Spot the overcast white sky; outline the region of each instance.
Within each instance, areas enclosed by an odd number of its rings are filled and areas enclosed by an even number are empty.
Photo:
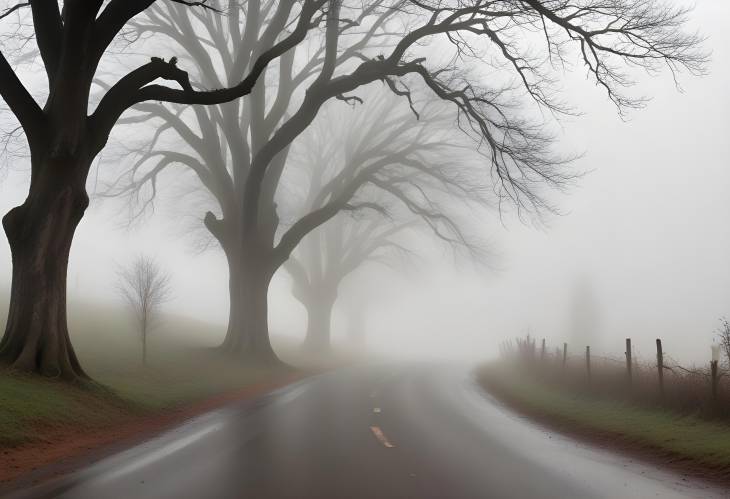
[[[585,115],[564,122],[566,150],[586,152],[578,168],[592,171],[569,195],[556,198],[566,215],[550,219],[550,227],[539,230],[507,217],[505,229],[494,219],[484,221],[485,231],[499,248],[501,271],[489,273],[454,267],[438,257],[405,276],[382,270],[369,271],[363,293],[372,290],[369,320],[370,344],[388,352],[476,357],[493,354],[500,339],[516,336],[527,328],[555,344],[564,340],[582,342],[572,330],[575,295],[591,290],[596,306],[591,342],[597,351],[621,351],[623,338],[633,336],[640,354],[651,356],[654,338],[663,337],[667,353],[680,360],[705,361],[719,316],[730,315],[730,81],[730,2],[723,0],[698,0],[692,21],[707,37],[713,60],[707,77],[680,79],[685,93],[677,93],[669,76],[643,79],[640,90],[653,98],[646,109],[630,113],[627,121],[621,121],[603,93],[577,73],[566,77],[566,95]],[[139,250],[155,255],[174,271],[175,297],[171,310],[224,325],[227,317],[227,273],[223,256],[216,251],[195,255],[188,240],[180,238],[180,227],[170,209],[176,193],[170,188],[156,215],[131,231],[120,228],[119,204],[94,200],[76,234],[68,283],[72,297],[109,302],[115,300],[112,282],[115,262],[123,263]],[[279,278],[271,288],[272,330],[303,335],[305,313],[289,295],[287,279]],[[3,213],[24,200],[27,180],[22,171],[9,174],[0,184],[0,209]],[[4,236],[0,240],[0,278],[7,289],[11,258]],[[344,329],[344,319],[337,317],[335,329]]]
[[[597,309],[593,343],[601,350],[622,351],[624,337],[633,336],[639,352],[651,357],[655,338],[663,337],[666,351],[677,358],[703,361],[709,357],[709,345],[719,317],[730,312],[730,150],[728,114],[730,110],[730,36],[723,22],[730,14],[730,1],[699,0],[692,20],[707,37],[713,53],[709,76],[681,79],[684,93],[677,93],[669,77],[643,81],[642,92],[654,97],[646,109],[631,113],[628,121],[621,121],[602,94],[576,74],[568,78],[566,89],[571,99],[585,114],[564,124],[568,148],[586,151],[578,166],[591,172],[570,195],[558,199],[567,215],[551,219],[550,228],[541,232],[509,220],[507,230],[493,233],[503,255],[504,271],[487,279],[446,272],[424,277],[425,283],[417,288],[431,290],[431,303],[441,302],[441,307],[427,306],[427,314],[417,312],[419,305],[413,302],[411,316],[421,324],[413,328],[411,338],[415,339],[421,329],[442,329],[441,348],[448,347],[447,336],[461,336],[465,354],[469,346],[488,343],[495,337],[512,337],[526,328],[556,344],[576,339],[572,329],[573,302],[580,282],[590,282]],[[444,310],[435,321],[431,316],[434,310]],[[575,349],[584,349],[585,341]]]

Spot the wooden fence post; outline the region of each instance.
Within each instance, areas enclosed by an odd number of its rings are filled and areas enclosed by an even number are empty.
[[[711,363],[711,380],[712,398],[713,406],[717,407],[718,378],[718,361],[713,360]]]
[[[586,346],[586,361],[587,377],[588,383],[590,386],[591,380],[591,367],[590,350],[590,346]]]
[[[630,386],[632,382],[632,360],[631,339],[626,337],[626,353],[627,377]]]
[[[710,368],[711,366],[711,379],[712,401],[712,406],[714,411],[717,411],[718,407],[718,390],[719,376],[718,369],[720,357],[720,345],[713,343],[711,348],[712,354]]]
[[[656,339],[657,357],[657,365],[658,373],[659,389],[660,397],[663,398],[664,396],[664,386],[663,371],[664,367],[662,341],[658,338]]]

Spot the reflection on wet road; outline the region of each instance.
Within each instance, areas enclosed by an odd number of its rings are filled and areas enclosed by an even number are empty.
[[[678,477],[548,432],[509,412],[479,389],[468,370],[429,365],[402,366],[382,365],[339,370],[311,378],[257,399],[212,412],[144,444],[101,461],[79,472],[10,496],[19,499],[60,497],[86,499],[113,498],[159,499],[202,498],[534,498],[698,498],[721,497],[721,492],[683,481]]]

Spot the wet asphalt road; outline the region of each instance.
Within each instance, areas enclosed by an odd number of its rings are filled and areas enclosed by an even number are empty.
[[[697,498],[724,497],[724,493],[552,433],[516,416],[480,390],[468,370],[439,366],[395,366],[383,365],[340,370],[310,378],[255,400],[241,403],[207,414],[142,445],[104,459],[79,472],[7,496],[16,499],[61,497],[85,499],[278,498],[515,498]]]

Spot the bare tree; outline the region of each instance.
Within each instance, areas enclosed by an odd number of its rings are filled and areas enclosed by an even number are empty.
[[[308,316],[306,334],[304,345],[306,349],[318,352],[325,352],[330,349],[332,313],[343,283],[352,273],[370,264],[377,263],[387,264],[399,254],[410,254],[411,250],[396,239],[398,233],[407,229],[409,223],[390,223],[382,217],[377,216],[362,220],[353,219],[344,214],[337,217],[307,236],[284,265],[292,280],[292,294],[306,308]],[[356,315],[352,314],[354,320],[359,320]]]
[[[486,245],[467,231],[468,220],[457,213],[476,211],[481,215],[489,204],[489,188],[482,180],[477,162],[479,156],[473,153],[462,134],[450,130],[449,110],[438,101],[415,104],[427,110],[415,121],[406,106],[399,106],[398,97],[381,92],[369,92],[360,108],[335,114],[324,112],[293,146],[290,161],[300,172],[308,172],[307,186],[304,213],[311,212],[325,206],[333,193],[357,183],[364,173],[368,181],[359,187],[348,208],[307,236],[284,265],[293,279],[293,294],[308,310],[308,324],[305,344],[309,349],[319,351],[329,349],[331,316],[340,285],[347,276],[368,263],[389,264],[410,259],[418,250],[410,247],[417,232],[429,232],[434,238],[455,250],[481,259],[486,256]]]
[[[129,194],[141,214],[153,202],[159,180],[176,165],[185,166],[211,198],[212,206],[202,222],[225,253],[229,269],[230,312],[227,332],[222,348],[227,352],[261,362],[275,362],[276,358],[269,342],[267,319],[268,311],[267,292],[270,280],[296,244],[276,247],[284,228],[280,206],[290,204],[277,193],[292,145],[299,132],[284,138],[287,145],[271,158],[261,160],[272,167],[253,195],[247,191],[253,163],[268,155],[263,151],[288,121],[301,92],[310,88],[322,73],[327,42],[322,37],[294,48],[279,60],[279,66],[265,72],[266,86],[257,84],[248,102],[186,112],[182,107],[148,103],[136,107],[140,114],[127,119],[135,124],[153,117],[165,124],[157,130],[153,144],[143,144],[131,166],[113,183],[106,195]],[[165,35],[191,55],[191,63],[198,68],[201,80],[208,86],[226,85],[241,70],[235,62],[252,57],[271,43],[265,38],[257,38],[256,32],[284,29],[271,10],[271,4],[254,2],[257,15],[240,18],[240,12],[233,7],[228,13],[228,23],[220,23],[215,13],[185,9],[174,5],[153,8],[133,24],[139,34],[152,33]],[[350,9],[351,21],[342,20],[340,36],[349,40],[347,50],[338,57],[337,66],[357,64],[363,55],[389,45],[378,40],[388,33],[384,23],[398,13],[389,2],[379,0],[364,6],[361,11]],[[260,197],[256,224],[245,222],[252,197]],[[170,135],[182,138],[188,148],[170,144]],[[249,39],[251,44],[234,45],[229,40]],[[316,218],[321,223],[331,216],[323,213]]]
[[[687,11],[655,0],[579,1],[444,1],[374,0],[362,3],[330,2],[323,37],[295,48],[279,59],[279,67],[265,75],[266,85],[257,85],[247,106],[209,109],[206,115],[196,114],[194,126],[182,119],[172,120],[180,111],[163,106],[143,108],[140,121],[156,115],[191,146],[190,154],[158,147],[147,169],[140,167],[151,158],[142,158],[126,177],[134,192],[143,184],[153,196],[160,173],[171,165],[187,165],[219,206],[205,215],[204,223],[225,250],[231,270],[231,295],[242,307],[232,307],[224,349],[255,359],[275,359],[268,337],[266,296],[270,279],[305,235],[347,207],[358,188],[342,190],[342,195],[302,217],[279,235],[279,215],[276,197],[292,143],[308,128],[324,104],[335,98],[352,104],[363,100],[352,93],[373,82],[384,82],[391,91],[413,103],[414,92],[425,91],[454,106],[459,115],[459,125],[479,142],[499,197],[525,210],[550,208],[538,189],[542,184],[561,186],[571,178],[564,173],[565,160],[551,152],[552,138],[541,123],[530,121],[520,109],[519,102],[531,102],[556,114],[571,112],[556,95],[557,70],[577,58],[620,110],[642,105],[622,90],[632,83],[621,67],[638,66],[654,71],[666,64],[673,73],[681,68],[701,72],[706,57],[698,48],[699,37],[682,32]],[[186,48],[201,74],[224,83],[236,78],[242,66],[235,62],[267,48],[246,45],[243,56],[227,40],[256,39],[258,33],[284,29],[270,14],[269,3],[254,2],[256,19],[249,14],[244,22],[230,16],[227,24],[208,13],[169,5],[140,24],[139,32],[164,34]],[[544,51],[538,55],[529,42],[535,32],[544,34]],[[451,58],[433,49],[438,39],[443,40]],[[485,85],[478,72],[489,70],[494,86]],[[222,61],[226,74],[218,75],[213,61]],[[373,184],[366,177],[361,184]]]
[[[106,145],[112,129],[125,111],[136,104],[152,101],[210,105],[227,102],[249,94],[267,65],[304,39],[309,31],[317,27],[327,0],[283,1],[272,7],[288,29],[270,33],[270,46],[244,65],[240,78],[235,84],[214,90],[196,90],[187,73],[178,67],[176,57],[168,61],[155,57],[123,76],[107,90],[92,112],[91,89],[99,64],[113,42],[122,35],[128,22],[153,5],[156,0],[65,0],[62,8],[57,0],[33,0],[12,4],[0,13],[0,20],[7,20],[29,8],[32,24],[21,19],[14,33],[28,42],[35,42],[44,67],[48,91],[45,104],[38,104],[4,54],[0,52],[0,95],[22,128],[30,150],[31,180],[27,200],[3,217],[3,226],[11,247],[13,271],[9,313],[5,333],[0,345],[0,363],[22,370],[72,380],[85,375],[72,348],[68,333],[66,311],[66,286],[68,259],[74,232],[88,205],[86,182],[92,162]],[[213,10],[206,1],[167,0],[185,7]],[[175,87],[165,86],[160,80],[172,83]]]
[[[18,120],[30,145],[32,173],[28,199],[2,219],[13,257],[13,281],[8,325],[0,347],[0,361],[19,369],[72,379],[83,374],[68,337],[66,318],[66,270],[73,233],[89,202],[85,185],[91,163],[107,143],[110,132],[125,111],[144,102],[217,105],[251,93],[271,62],[279,60],[279,86],[265,107],[266,84],[258,85],[262,97],[251,99],[251,113],[268,117],[268,127],[251,126],[248,160],[237,166],[235,183],[198,167],[199,178],[212,192],[234,190],[235,204],[205,217],[206,226],[220,240],[234,238],[245,283],[238,291],[247,305],[225,339],[225,348],[255,358],[275,359],[268,337],[266,289],[274,272],[309,231],[328,220],[349,203],[349,196],[339,197],[293,224],[276,243],[272,221],[277,217],[274,196],[290,144],[310,125],[323,105],[332,98],[356,103],[354,91],[373,82],[384,81],[393,92],[409,99],[415,84],[457,108],[462,126],[480,140],[499,194],[519,206],[540,208],[545,202],[534,189],[536,185],[563,183],[562,161],[550,152],[551,138],[540,124],[530,121],[514,105],[523,93],[540,107],[557,113],[569,111],[555,95],[556,79],[550,67],[577,58],[621,110],[641,104],[622,90],[632,82],[622,68],[635,65],[654,72],[664,65],[674,72],[681,68],[701,72],[706,58],[698,48],[699,38],[683,31],[687,11],[657,0],[493,0],[446,1],[438,0],[374,0],[346,5],[339,0],[250,0],[226,18],[214,17],[209,22],[233,25],[229,45],[246,48],[231,59],[222,55],[234,83],[212,91],[198,90],[174,59],[155,58],[124,75],[108,89],[91,114],[89,94],[101,58],[130,20],[154,7],[155,0],[66,0],[62,10],[56,0],[34,0],[9,7],[0,17],[6,19],[28,5],[33,18],[31,38],[37,43],[48,82],[48,99],[41,108],[4,56],[0,56],[0,95]],[[294,103],[287,98],[278,106],[276,96],[288,97],[299,82],[291,51],[306,40],[310,31],[318,35],[303,69],[307,88]],[[206,8],[207,1],[167,0],[166,6]],[[443,57],[428,47],[440,39],[450,48],[451,57]],[[530,41],[536,31],[544,35],[543,52],[536,54]],[[486,69],[494,73],[491,88],[478,73]],[[156,80],[171,81],[180,88],[167,87]],[[205,49],[210,43],[195,35]]]
[[[147,366],[147,341],[148,335],[155,327],[160,306],[169,300],[171,296],[170,277],[154,259],[148,256],[139,255],[129,266],[118,270],[118,281],[117,288],[119,293],[127,303],[133,313],[134,319],[142,344],[142,364]]]

